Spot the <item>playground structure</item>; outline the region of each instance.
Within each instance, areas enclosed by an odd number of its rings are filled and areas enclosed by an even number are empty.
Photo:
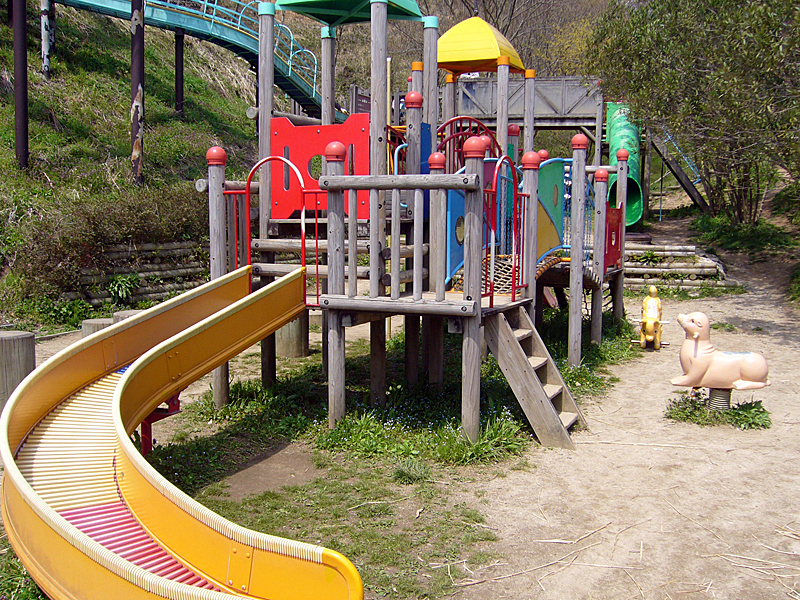
[[[63,350],[27,377],[10,398],[0,420],[0,454],[3,462],[2,517],[9,538],[23,565],[50,598],[132,598],[215,599],[238,594],[256,598],[363,598],[361,579],[352,564],[338,553],[323,548],[250,531],[222,519],[169,484],[141,456],[129,437],[138,424],[164,401],[213,368],[303,311],[305,278],[301,269],[257,292],[250,294],[250,267],[245,267],[99,332]]]
[[[334,126],[332,61],[335,32],[328,26],[322,55],[322,126],[290,128],[272,117],[273,52],[259,52],[259,160],[245,183],[225,181],[225,152],[214,148],[208,153],[212,283],[85,340],[60,354],[24,381],[3,412],[4,520],[12,543],[37,581],[52,597],[136,596],[142,589],[168,597],[218,597],[216,591],[256,597],[362,597],[359,574],[345,558],[320,548],[249,532],[223,521],[169,486],[141,460],[127,437],[162,402],[171,398],[191,381],[213,368],[215,402],[224,401],[228,380],[226,360],[262,338],[262,375],[275,379],[274,330],[316,305],[327,315],[325,363],[329,377],[329,425],[344,417],[346,328],[370,322],[371,402],[378,407],[386,404],[386,316],[404,314],[408,381],[419,381],[421,369],[434,386],[442,382],[445,319],[450,330],[462,334],[462,428],[472,442],[479,433],[481,336],[494,354],[542,445],[574,448],[568,428],[584,419],[534,325],[547,281],[570,289],[569,363],[580,364],[582,301],[584,287],[592,290],[592,340],[600,342],[604,283],[611,287],[615,316],[621,317],[628,152],[620,149],[616,166],[587,165],[588,137],[576,134],[571,159],[544,160],[533,150],[533,110],[527,111],[523,134],[498,114],[497,136],[481,125],[453,116],[438,128],[437,102],[423,102],[425,97],[436,98],[437,20],[424,17],[426,67],[412,76],[412,92],[407,97],[405,174],[387,175],[386,2],[371,2],[373,61],[372,114]],[[274,4],[258,3],[259,48],[272,48]],[[272,283],[292,268],[274,261],[274,252],[299,251],[306,270]],[[448,289],[452,278],[447,266],[458,246],[463,264],[461,291]],[[259,239],[250,239],[250,193],[259,193]],[[506,82],[514,62],[507,55],[493,57],[499,80]],[[300,234],[292,240],[270,238],[274,225],[294,225]],[[323,156],[323,175],[312,185],[311,160],[304,152]],[[619,175],[615,208],[608,206],[608,172]],[[500,289],[498,271],[501,263],[511,264],[507,293]],[[87,436],[73,461],[62,444]],[[441,150],[425,157],[424,123],[431,125],[429,147]],[[525,97],[533,98],[534,72],[525,72]],[[251,288],[249,267],[224,274],[250,261],[260,281]],[[73,425],[85,414],[99,421],[89,426]],[[314,281],[314,292],[305,297],[305,274]],[[105,536],[99,523],[116,523],[114,531]],[[361,296],[359,278],[368,281],[368,296]],[[366,133],[369,162],[361,162]],[[283,126],[292,143],[275,134]],[[23,400],[43,388],[35,403]],[[522,136],[521,169],[515,164]]]

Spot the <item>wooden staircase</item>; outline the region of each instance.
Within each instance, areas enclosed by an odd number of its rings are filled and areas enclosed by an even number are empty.
[[[579,421],[585,424],[585,420],[529,316],[525,307],[517,306],[511,310],[485,316],[484,321],[485,336],[488,347],[497,359],[499,365],[516,396],[542,446],[574,449],[574,444],[568,432],[569,427]]]

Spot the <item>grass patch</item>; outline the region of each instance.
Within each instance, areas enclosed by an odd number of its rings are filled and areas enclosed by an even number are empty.
[[[800,262],[792,268],[790,278],[789,288],[788,293],[791,300],[796,301],[800,301]]]
[[[286,487],[277,492],[266,492],[235,503],[204,493],[198,498],[218,514],[257,531],[322,545],[342,553],[353,562],[361,574],[368,594],[388,598],[436,598],[453,591],[452,583],[443,565],[466,559],[469,565],[484,564],[492,554],[489,544],[497,536],[480,524],[485,520],[480,512],[465,503],[452,504],[449,486],[434,486],[424,481],[398,486],[395,480],[397,469],[388,462],[379,460],[343,461],[326,456],[326,476],[304,485]],[[461,571],[450,569],[454,577],[462,576]]]
[[[797,246],[798,242],[791,234],[773,224],[761,221],[755,224],[735,224],[725,215],[712,216],[708,215],[701,215],[690,224],[690,228],[697,233],[699,243],[707,247],[718,247],[731,252],[754,253],[766,250],[783,250]]]
[[[47,600],[46,596],[39,589],[13,551],[6,535],[2,534],[0,538],[0,598],[18,600]]]
[[[730,333],[736,333],[737,331],[736,327],[732,324],[724,321],[718,321],[720,322],[715,322],[710,325],[711,329],[722,331]]]
[[[793,225],[800,226],[800,182],[793,182],[777,193],[773,199],[772,207],[773,213],[785,215]]]
[[[744,286],[738,285],[730,287],[721,287],[706,285],[699,286],[685,287],[658,287],[658,294],[660,298],[665,299],[678,300],[682,301],[700,298],[715,298],[733,294],[742,294],[748,292]],[[643,299],[647,294],[647,288],[639,290],[630,290],[626,289],[624,292],[624,297]]]
[[[761,401],[755,401],[743,403],[733,406],[728,410],[709,410],[708,405],[708,397],[702,393],[692,394],[688,392],[681,392],[678,397],[670,401],[665,412],[665,417],[673,420],[694,423],[701,426],[710,426],[729,425],[743,430],[750,429],[767,429],[771,427],[771,419],[768,411],[763,408]]]

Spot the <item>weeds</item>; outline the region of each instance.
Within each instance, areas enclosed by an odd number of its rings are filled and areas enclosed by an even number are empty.
[[[771,427],[771,419],[768,412],[763,407],[761,401],[753,401],[739,404],[732,407],[728,410],[712,410],[708,408],[708,397],[702,393],[692,394],[688,392],[682,392],[674,399],[670,401],[665,412],[665,417],[673,420],[694,423],[701,426],[707,426],[730,425],[741,430],[752,429],[767,429]]]
[[[787,232],[772,224],[761,221],[756,224],[733,224],[727,216],[721,215],[715,216],[701,215],[691,223],[690,228],[698,233],[698,241],[707,246],[714,245],[731,252],[753,253],[765,250],[783,250],[797,246],[798,242]]]

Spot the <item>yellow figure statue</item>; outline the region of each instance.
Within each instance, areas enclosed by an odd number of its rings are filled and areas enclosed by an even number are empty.
[[[642,316],[640,324],[640,346],[645,349],[648,342],[652,342],[655,350],[660,349],[661,343],[662,319],[662,304],[657,294],[657,288],[654,286],[650,286],[648,296],[643,300],[642,309]]]

